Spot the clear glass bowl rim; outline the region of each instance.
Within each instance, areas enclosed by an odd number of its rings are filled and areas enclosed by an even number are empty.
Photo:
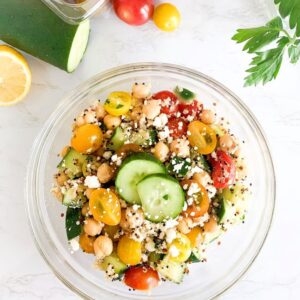
[[[222,289],[210,298],[211,299],[219,296],[234,285],[246,273],[253,263],[261,250],[269,233],[273,218],[275,206],[276,192],[276,183],[274,167],[269,147],[264,132],[256,119],[249,109],[242,101],[239,97],[219,82],[204,74],[189,68],[173,64],[149,62],[137,63],[124,65],[99,73],[81,84],[72,91],[67,94],[47,120],[33,144],[27,170],[25,189],[26,209],[29,225],[35,244],[39,252],[54,273],[67,287],[78,295],[86,299],[93,299],[73,284],[61,274],[57,267],[51,263],[43,249],[41,238],[37,233],[37,229],[35,225],[35,213],[40,213],[39,209],[35,205],[37,195],[34,188],[34,180],[36,172],[38,168],[38,159],[41,152],[40,151],[54,122],[60,115],[64,107],[69,105],[74,102],[74,98],[80,99],[81,96],[88,92],[90,88],[104,81],[129,73],[140,71],[158,71],[171,72],[200,81],[221,94],[225,94],[231,98],[229,99],[248,120],[253,128],[258,132],[265,150],[266,150],[265,157],[268,161],[267,164],[271,182],[271,190],[268,217],[263,220],[264,226],[259,243],[256,248],[256,252],[252,256],[248,263],[241,272]],[[125,296],[124,299],[130,299]],[[69,267],[73,270],[72,266]]]

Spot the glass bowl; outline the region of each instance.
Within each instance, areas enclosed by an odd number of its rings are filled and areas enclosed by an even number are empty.
[[[271,223],[275,201],[275,179],[272,161],[265,137],[256,119],[238,97],[221,84],[203,74],[180,66],[157,63],[139,63],[120,67],[98,74],[78,87],[65,98],[46,122],[34,145],[28,168],[26,195],[29,221],[36,244],[41,254],[58,278],[72,290],[81,296],[88,299],[184,299],[210,299],[222,293],[236,282],[248,269],[258,254],[266,238]],[[212,244],[208,251],[208,259],[206,263],[193,264],[190,268],[190,272],[182,284],[178,285],[168,282],[164,282],[150,293],[129,290],[123,283],[105,280],[104,273],[93,268],[94,257],[78,251],[73,254],[70,253],[65,233],[64,220],[61,215],[64,211],[63,206],[53,198],[50,191],[56,166],[60,160],[57,155],[64,146],[69,142],[71,134],[71,125],[75,116],[86,107],[98,98],[105,99],[106,95],[115,90],[131,90],[132,83],[137,82],[151,82],[153,91],[164,89],[172,89],[178,84],[196,92],[200,100],[208,106],[215,105],[217,112],[225,117],[230,121],[232,130],[240,139],[245,141],[245,153],[249,163],[249,177],[252,184],[253,194],[249,211],[245,223],[233,228],[223,236],[221,245]]]

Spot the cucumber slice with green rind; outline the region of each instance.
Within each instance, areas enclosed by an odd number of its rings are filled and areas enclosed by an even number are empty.
[[[115,182],[116,187],[117,191],[124,200],[130,203],[140,204],[141,202],[140,197],[137,191],[137,183],[149,174],[158,173],[166,174],[166,170],[163,164],[153,156],[147,153],[136,153],[127,157],[123,162],[117,174]]]
[[[158,263],[157,267],[157,271],[165,278],[173,282],[178,284],[182,282],[184,275],[186,267],[186,263],[180,263],[170,260],[166,255],[163,260]]]
[[[174,91],[177,96],[182,100],[186,102],[190,102],[194,100],[196,96],[193,92],[185,88],[184,88],[177,86]]]
[[[70,240],[80,235],[82,231],[81,216],[81,208],[74,208],[68,207],[66,213],[65,224],[66,232],[68,240]]]
[[[107,270],[110,264],[111,265],[112,265],[114,269],[115,273],[119,274],[119,275],[123,274],[126,270],[127,269],[127,265],[122,262],[119,258],[115,252],[114,252],[110,255],[105,257],[101,263],[100,262],[100,266],[103,270]]]
[[[124,144],[125,140],[125,135],[123,131],[120,127],[117,127],[114,132],[108,145],[107,146],[108,149],[116,151],[117,150]]]
[[[181,186],[177,180],[170,176],[165,174],[151,174],[142,179],[137,185],[137,191],[141,200],[142,207],[145,213],[145,217],[149,220],[153,222],[161,222],[169,219],[173,219],[177,217],[181,212],[183,208],[185,199],[185,195],[183,190]]]

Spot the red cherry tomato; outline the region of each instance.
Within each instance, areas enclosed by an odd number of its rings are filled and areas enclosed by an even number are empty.
[[[153,0],[114,0],[113,2],[113,6],[116,14],[121,20],[130,25],[142,25],[152,18],[153,13],[154,9],[154,5]]]
[[[177,96],[173,93],[169,91],[162,91],[157,93],[152,97],[152,98],[156,100],[162,100],[162,104],[161,113],[163,113],[169,115],[175,114],[178,110],[178,101]]]
[[[187,126],[188,128],[186,121],[182,118],[171,117],[168,121],[168,127],[170,131],[170,135],[174,138],[178,138],[181,137],[187,133]]]
[[[194,100],[193,102],[189,104],[181,102],[178,105],[178,111],[182,114],[180,115],[186,118],[186,117],[191,116],[195,117],[202,111],[203,107],[202,103],[201,105],[197,100]]]
[[[213,183],[216,188],[225,188],[230,184],[234,183],[235,176],[236,172],[236,168],[235,163],[232,157],[224,151],[220,150],[216,151],[216,157],[210,157],[210,161],[212,165],[212,175]]]
[[[131,267],[125,272],[124,281],[126,285],[134,289],[141,290],[149,290],[157,286],[158,286],[160,280],[159,277],[158,272],[151,268],[151,267],[144,265],[140,266],[135,266]]]

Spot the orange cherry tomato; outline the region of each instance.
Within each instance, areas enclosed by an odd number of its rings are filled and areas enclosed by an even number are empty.
[[[87,253],[94,253],[94,247],[93,245],[96,238],[94,237],[89,236],[85,233],[82,233],[79,238],[79,244],[82,250]]]
[[[126,285],[134,289],[139,290],[149,290],[157,286],[158,286],[160,280],[159,277],[158,272],[149,266],[145,265],[141,265],[143,266],[135,266],[131,267],[125,272],[124,281]]]
[[[196,147],[195,148],[199,154],[208,154],[212,153],[215,149],[217,144],[217,139],[215,131],[209,126],[199,121],[192,121],[188,126],[188,138],[190,143],[192,147]]]
[[[129,265],[135,265],[140,263],[141,262],[142,252],[142,247],[141,243],[132,239],[127,236],[122,236],[120,240],[119,241],[117,248],[117,253],[121,261]]]
[[[99,149],[102,144],[103,140],[103,134],[101,130],[98,125],[92,124],[85,124],[75,129],[73,136],[71,140],[71,145],[76,151],[81,153],[88,154],[92,153]]]
[[[94,218],[98,221],[112,226],[120,223],[121,215],[121,211],[120,202],[118,198],[115,193],[114,193],[109,189],[100,188],[100,189],[95,190],[91,193],[89,203],[89,208]]]
[[[188,233],[186,235],[190,241],[193,249],[194,248],[197,247],[203,240],[203,233],[202,229],[199,226],[193,227],[191,231]]]
[[[187,217],[196,218],[203,216],[208,211],[210,202],[209,199],[206,189],[200,184],[195,180],[185,180],[180,183],[184,186],[186,183],[189,187],[192,184],[197,184],[200,190],[200,191],[192,195],[194,199],[193,203],[187,207],[186,211],[183,212],[183,215]]]

